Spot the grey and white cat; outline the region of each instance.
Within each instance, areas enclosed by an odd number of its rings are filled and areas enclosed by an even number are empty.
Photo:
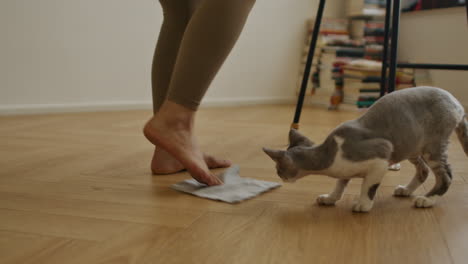
[[[334,129],[322,144],[316,145],[295,130],[291,130],[289,136],[290,143],[287,150],[263,149],[276,163],[277,174],[285,181],[292,182],[307,175],[314,174],[326,175],[338,179],[335,188],[330,194],[321,195],[316,199],[319,205],[333,205],[340,199],[347,184],[353,178],[363,178],[360,197],[352,210],[356,212],[367,212],[373,207],[373,199],[382,179],[390,165],[408,159],[416,168],[416,174],[409,184],[397,187],[393,194],[397,196],[409,196],[427,179],[430,167],[436,178],[435,186],[424,196],[417,196],[414,203],[416,207],[430,207],[434,205],[437,196],[442,196],[449,188],[452,178],[451,170],[447,160],[447,150],[450,135],[455,130],[467,156],[468,154],[468,124],[463,106],[449,92],[433,87],[417,87],[391,93],[378,100],[367,112],[358,119],[345,122]]]

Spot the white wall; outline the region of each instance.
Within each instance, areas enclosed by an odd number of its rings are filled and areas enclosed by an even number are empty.
[[[151,103],[150,82],[150,68],[153,51],[162,19],[162,13],[157,0],[129,1],[125,0],[1,0],[0,5],[0,113],[14,113],[133,108],[149,107]],[[212,104],[278,102],[291,101],[294,97],[300,57],[304,38],[304,26],[306,19],[314,16],[319,0],[257,0],[246,27],[238,43],[206,96],[205,101]],[[341,0],[331,0],[326,8],[328,16],[342,16]]]
[[[419,63],[437,63],[468,64],[468,28],[466,12],[465,8],[450,8],[448,9],[442,9],[410,13],[406,13],[402,15],[400,30],[399,59]],[[443,88],[453,93],[462,103],[466,108],[468,105],[468,71],[430,71],[433,82],[433,85]]]

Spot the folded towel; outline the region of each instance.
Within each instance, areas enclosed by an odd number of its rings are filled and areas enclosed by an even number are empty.
[[[237,203],[257,196],[262,193],[281,186],[281,184],[274,182],[270,182],[252,179],[250,178],[241,178],[239,175],[240,168],[237,164],[227,169],[219,178],[225,183],[222,185],[212,186],[208,186],[193,179],[183,181],[173,185],[171,187],[176,190],[187,193],[204,198],[221,201],[229,203]]]

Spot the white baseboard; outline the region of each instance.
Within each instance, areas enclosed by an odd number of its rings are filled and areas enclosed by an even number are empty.
[[[115,101],[113,102],[103,102],[81,103],[57,104],[22,104],[0,105],[0,115],[14,115],[35,114],[58,113],[83,112],[106,111],[135,110],[152,110],[152,101]],[[266,104],[291,104],[297,101],[295,97],[284,98],[280,97],[256,97],[252,98],[246,97],[244,98],[208,98],[202,102],[201,107],[213,107],[236,106],[240,106]]]
[[[105,111],[139,110],[152,110],[152,105],[151,101],[116,101],[114,102],[73,103],[67,104],[27,104],[5,105],[0,105],[0,115],[14,115],[35,114],[58,113],[84,112]],[[297,99],[296,97],[288,97],[284,98],[280,97],[265,97],[247,98],[208,98],[202,102],[201,107],[223,107],[244,106],[255,105],[278,104],[295,104]],[[323,104],[306,100],[304,105],[311,105],[323,107],[327,107],[329,104]],[[343,110],[358,110],[356,107],[344,105],[339,108]],[[463,104],[464,108],[468,109],[468,104]]]
[[[201,107],[212,107],[241,106],[256,105],[279,104],[293,104],[298,100],[294,95],[290,97],[251,97],[229,98],[208,98],[203,101]]]
[[[5,105],[0,105],[0,115],[12,115],[35,114],[58,113],[84,112],[103,111],[128,110],[147,109],[151,109],[152,106],[151,101],[118,101],[114,102],[103,102],[81,103],[55,104],[27,104]]]

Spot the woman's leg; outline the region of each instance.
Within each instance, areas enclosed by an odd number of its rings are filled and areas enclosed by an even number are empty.
[[[153,107],[153,113],[157,112],[166,98],[174,68],[180,45],[190,18],[201,0],[187,0],[183,1],[163,0],[159,0],[163,9],[164,19],[159,36],[153,59],[152,72],[152,85]],[[154,174],[171,174],[183,170],[184,166],[167,152],[163,148],[156,147],[154,153],[151,164],[151,169]],[[231,162],[224,160],[220,160],[205,154],[204,159],[210,168],[229,167]]]
[[[236,42],[242,30],[251,9],[255,1],[253,0],[203,0],[195,11],[189,24],[179,51],[178,59],[174,70],[168,95],[168,100],[184,106],[192,110],[196,110],[207,89]]]
[[[255,1],[251,0],[203,0],[194,12],[184,33],[170,81],[167,97],[156,114],[146,125],[144,131],[148,139],[154,144],[163,148],[183,164],[195,179],[212,185],[220,182],[210,173],[196,142],[193,135],[193,127],[196,110],[207,89],[237,40],[241,32],[250,11]]]
[[[151,80],[152,84],[153,110],[155,115],[166,98],[172,74],[180,45],[182,38],[191,15],[188,6],[187,1],[160,0],[164,18],[158,39],[153,59]],[[174,158],[162,148],[156,146],[151,164],[151,169],[154,174],[165,174],[177,172],[183,169],[183,165]]]

